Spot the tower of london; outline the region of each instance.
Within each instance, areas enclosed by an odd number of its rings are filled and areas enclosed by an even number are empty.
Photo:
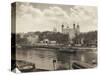
[[[63,34],[68,34],[69,35],[69,39],[72,40],[75,36],[80,34],[80,29],[79,25],[73,24],[73,28],[68,27],[70,26],[65,27],[62,23],[61,30]]]

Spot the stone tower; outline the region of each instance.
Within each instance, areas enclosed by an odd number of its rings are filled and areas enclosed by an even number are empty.
[[[77,25],[77,35],[81,34],[80,33],[80,27],[78,23]]]

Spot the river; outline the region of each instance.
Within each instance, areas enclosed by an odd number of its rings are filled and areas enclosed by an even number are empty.
[[[68,70],[66,69],[71,69],[71,63],[74,59],[75,60],[83,62],[90,64],[92,64],[92,61],[97,59],[97,53],[93,51],[79,52],[73,53],[63,52],[59,52],[58,50],[43,48],[33,48],[27,49],[19,48],[21,49],[17,49],[16,52],[16,60],[22,60],[30,62],[35,64],[36,68],[40,69],[51,70],[60,69],[64,69]]]

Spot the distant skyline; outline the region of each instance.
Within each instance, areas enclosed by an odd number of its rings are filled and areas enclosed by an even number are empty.
[[[80,26],[80,30],[81,32],[85,32],[97,30],[97,7],[93,6],[85,6],[63,5],[50,4],[36,3],[27,3],[19,2],[17,3],[16,4],[16,32],[30,32],[34,31],[32,32],[39,31],[53,31],[53,28],[56,28],[57,30],[57,31],[61,32],[61,26],[63,23],[65,27],[69,26],[71,28],[73,27],[73,23],[81,25]]]

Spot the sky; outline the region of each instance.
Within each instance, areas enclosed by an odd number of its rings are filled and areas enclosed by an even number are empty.
[[[29,32],[42,31],[40,32],[45,31],[53,31],[54,27],[55,29],[56,27],[57,31],[61,32],[61,26],[63,23],[65,27],[70,26],[68,27],[72,28],[74,22],[75,24],[80,26],[80,32],[85,32],[97,30],[97,7],[93,6],[82,6],[76,5],[78,6],[70,5],[63,5],[51,4],[29,3],[23,3],[18,2],[17,4],[16,2],[16,32]]]

